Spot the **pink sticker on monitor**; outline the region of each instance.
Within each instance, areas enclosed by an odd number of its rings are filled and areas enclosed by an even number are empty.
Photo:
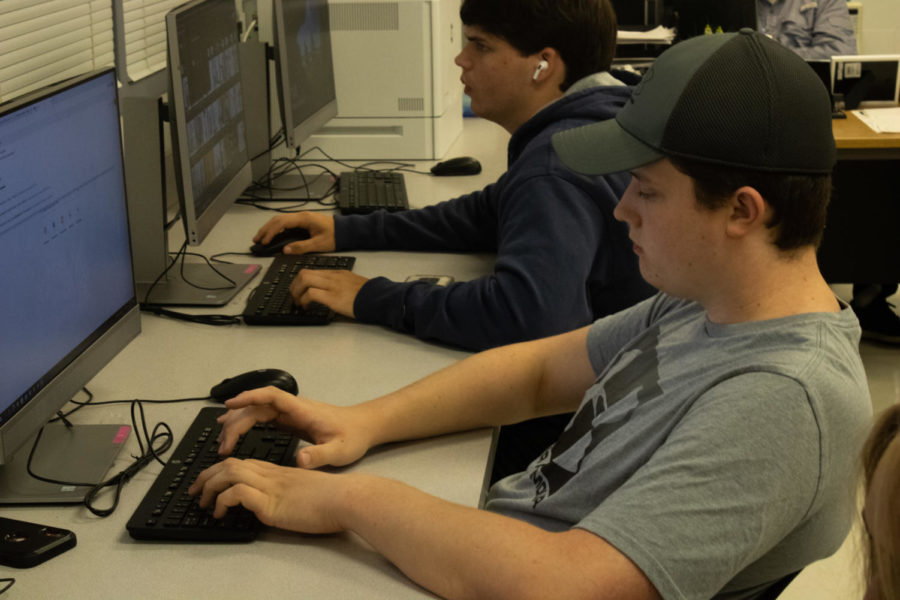
[[[114,444],[120,444],[124,443],[128,436],[131,430],[131,427],[126,425],[122,425],[119,429],[113,441]]]

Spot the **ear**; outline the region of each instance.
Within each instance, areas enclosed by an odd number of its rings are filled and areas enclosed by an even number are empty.
[[[726,225],[726,235],[731,238],[745,237],[757,231],[766,231],[766,225],[769,220],[769,206],[761,195],[755,188],[744,186],[735,191],[730,200],[730,207],[731,211]]]
[[[558,87],[565,79],[565,66],[558,52],[553,47],[547,47],[533,55],[534,61],[532,80],[535,84],[543,84],[552,83]]]

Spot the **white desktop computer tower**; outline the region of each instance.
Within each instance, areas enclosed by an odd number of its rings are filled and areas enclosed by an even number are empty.
[[[304,143],[302,151],[317,146],[335,159],[441,159],[461,132],[463,92],[459,68],[453,63],[463,44],[459,14],[460,0],[328,0],[338,111],[338,115]],[[260,19],[260,32],[263,39],[267,38],[266,23]]]

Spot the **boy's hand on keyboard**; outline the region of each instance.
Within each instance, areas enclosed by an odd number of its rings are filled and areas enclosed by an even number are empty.
[[[198,502],[201,507],[214,506],[213,517],[223,518],[227,509],[240,504],[254,513],[264,524],[288,530],[317,534],[335,533],[344,529],[331,513],[337,489],[343,478],[335,475],[274,465],[267,462],[250,459],[244,460],[228,459],[202,471],[187,492],[193,495],[200,495]]]
[[[302,269],[291,284],[291,295],[295,303],[305,308],[311,303],[315,302],[326,306],[337,313],[355,319],[354,308],[355,298],[368,279],[349,271],[343,270]]]
[[[313,469],[324,465],[343,466],[359,460],[371,446],[366,423],[352,408],[335,406],[292,395],[272,386],[244,392],[224,403],[229,410],[217,420],[222,425],[219,452],[224,455],[230,454],[240,436],[250,430],[256,422],[275,422],[313,444],[299,450],[296,460],[299,467]]]
[[[285,213],[275,216],[262,226],[253,238],[253,242],[266,244],[277,234],[287,229],[298,228],[306,229],[310,235],[309,239],[288,244],[282,251],[286,254],[303,254],[315,252],[330,252],[335,250],[334,221],[332,216],[318,213],[305,211],[296,213]]]

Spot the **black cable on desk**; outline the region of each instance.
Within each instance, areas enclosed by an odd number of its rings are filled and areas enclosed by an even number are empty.
[[[83,504],[88,510],[99,517],[109,516],[117,508],[122,488],[131,478],[153,460],[165,465],[161,457],[173,444],[174,435],[169,425],[164,422],[159,422],[153,427],[152,431],[148,431],[143,407],[144,403],[156,404],[201,401],[211,400],[209,397],[166,400],[120,400],[93,402],[93,394],[85,388],[82,390],[89,395],[87,402],[70,401],[78,406],[65,413],[61,412],[49,422],[60,420],[70,426],[65,417],[86,406],[96,406],[127,403],[131,405],[131,417],[132,427],[139,445],[140,454],[134,457],[134,462],[111,478],[101,482],[76,482],[56,480],[36,474],[32,469],[32,461],[43,432],[43,426],[39,431],[31,447],[26,464],[27,474],[38,480],[50,483],[90,488],[84,497]],[[96,497],[104,488],[115,486],[113,502],[108,508],[98,508],[95,504]],[[136,415],[136,408],[140,416],[140,422]]]
[[[188,322],[217,326],[238,324],[242,323],[242,319],[240,315],[202,314],[197,315],[188,313],[182,313],[168,309],[161,305],[146,303],[140,303],[140,309],[145,312]]]

